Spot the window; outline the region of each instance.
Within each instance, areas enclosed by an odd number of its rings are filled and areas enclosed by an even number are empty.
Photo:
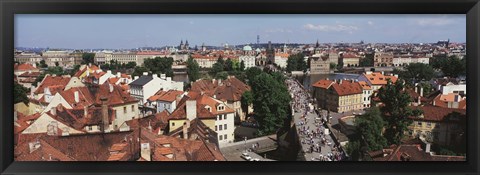
[[[224,115],[224,120],[226,120],[227,119],[227,115],[225,113]]]
[[[126,112],[127,114],[127,108],[125,107],[123,109],[125,114]]]
[[[220,115],[218,116],[219,120],[222,120],[222,116]]]
[[[88,126],[87,128],[90,132],[92,130],[92,126]]]
[[[172,126],[175,126],[175,123],[172,122]]]
[[[422,126],[422,122],[417,122],[418,127],[419,126]]]
[[[431,127],[432,123],[430,122],[428,122],[427,125],[427,127]]]
[[[215,126],[215,131],[217,131],[217,126]]]
[[[133,113],[135,110],[135,106],[133,105],[131,107]]]
[[[224,137],[225,141],[227,138],[227,134],[225,134]]]
[[[224,124],[224,128],[226,131],[227,128],[227,124]]]
[[[219,125],[219,129],[221,132],[222,129],[222,125]]]
[[[223,136],[224,135],[220,135],[219,138],[219,140],[222,140]]]

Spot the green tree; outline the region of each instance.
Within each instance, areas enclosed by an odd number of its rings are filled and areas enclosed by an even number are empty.
[[[336,69],[337,68],[337,64],[335,63],[330,63],[330,69]]]
[[[255,77],[255,76],[260,75],[263,71],[260,69],[256,67],[250,67],[252,68],[248,68],[246,71],[246,76],[248,80],[247,82],[251,87],[251,83]]]
[[[218,72],[215,76],[216,79],[220,79],[224,80],[227,79],[229,74],[227,73],[229,72],[223,71],[222,72]]]
[[[136,62],[128,62],[125,67],[128,69],[131,69],[136,67]]]
[[[382,133],[385,123],[381,116],[380,110],[376,106],[368,109],[364,115],[355,118],[355,125],[357,130],[360,137],[361,143],[367,143],[365,145],[368,149],[368,151],[379,150],[385,147],[387,144],[385,137],[383,137]]]
[[[92,63],[92,64],[94,63],[95,53],[83,53],[82,56],[83,62],[82,60],[83,64],[87,64]]]
[[[356,161],[360,159],[362,155],[361,146],[361,145],[359,140],[351,140],[346,144],[345,149],[346,152],[352,160]]]
[[[265,135],[274,133],[285,124],[285,120],[289,118],[289,105],[291,98],[288,92],[287,88],[283,82],[279,82],[272,76],[266,73],[262,72],[253,79],[251,87],[252,89],[254,99],[253,104],[256,119],[259,123],[260,127],[258,131],[258,135]]]
[[[288,57],[287,62],[287,66],[286,68],[287,72],[298,71],[306,71],[308,67],[307,68],[307,64],[304,59],[304,55],[303,53],[299,53],[297,54],[293,54]]]
[[[370,54],[366,54],[364,58],[360,59],[359,66],[362,67],[366,67],[373,66],[374,54],[375,53],[368,53]]]
[[[187,74],[191,82],[195,82],[196,80],[200,78],[200,71],[199,73],[200,68],[199,65],[196,60],[195,60],[190,56],[187,61]]]
[[[445,60],[446,63],[443,64],[440,69],[441,69],[445,76],[452,77],[457,77],[461,75],[466,75],[466,62],[465,57],[463,60],[459,59],[455,56],[452,56]]]
[[[14,85],[14,93],[13,91],[14,99],[14,104],[22,102],[26,104],[30,103],[29,102],[29,98],[28,100],[27,94],[29,93],[29,89],[15,82]]]
[[[173,72],[172,68],[173,62],[173,58],[171,57],[156,57],[152,59],[145,59],[144,62],[145,67],[154,74],[166,74],[166,76],[171,77],[173,77]]]
[[[74,65],[73,69],[71,70],[70,75],[72,76],[79,70],[80,66],[81,65]]]
[[[404,135],[404,133],[408,128],[408,127],[413,121],[408,117],[413,116],[418,116],[422,112],[418,110],[412,110],[409,106],[411,99],[409,95],[405,92],[403,90],[405,86],[402,79],[397,80],[394,84],[389,78],[386,85],[378,90],[378,96],[384,105],[380,109],[384,118],[387,122],[386,129],[384,135],[387,140],[389,144],[399,144]]]
[[[132,77],[138,76],[142,76],[143,74],[143,72],[149,72],[149,71],[146,67],[140,66],[136,66],[138,67],[135,67],[133,74],[132,72]]]
[[[41,60],[40,63],[40,67],[43,68],[47,68],[48,66],[45,61],[46,60]]]
[[[413,85],[421,81],[428,81],[434,77],[435,70],[434,72],[434,70],[430,65],[421,63],[411,63],[405,67],[405,70],[399,73],[399,77],[405,80],[408,84]]]
[[[239,70],[241,71],[245,70],[245,64],[243,60],[240,62]]]
[[[232,71],[233,69],[233,63],[231,59],[229,57],[225,62],[224,72],[225,71]]]
[[[248,114],[248,106],[250,106],[253,102],[254,99],[253,94],[251,91],[246,91],[242,94],[241,99],[241,106],[244,112]]]
[[[212,75],[216,75],[218,73],[223,71],[224,69],[224,65],[221,63],[217,62],[212,65],[212,70],[211,68],[210,72]]]

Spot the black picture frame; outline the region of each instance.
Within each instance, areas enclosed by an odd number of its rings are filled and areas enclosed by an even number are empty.
[[[102,0],[98,1],[90,0],[0,0],[1,21],[0,52],[2,56],[0,60],[1,71],[0,80],[0,115],[0,126],[2,130],[0,136],[0,170],[1,174],[123,174],[243,174],[352,174],[357,173],[368,174],[479,174],[478,162],[479,150],[478,140],[480,140],[478,112],[479,92],[478,83],[479,79],[480,3],[476,0],[336,0],[310,1],[302,0],[298,1],[290,0],[184,0]],[[466,14],[467,22],[467,88],[472,98],[467,101],[468,133],[467,162],[461,162],[263,162],[259,163],[247,162],[119,162],[17,162],[13,161],[13,88],[14,14],[156,14],[158,13],[173,14]]]

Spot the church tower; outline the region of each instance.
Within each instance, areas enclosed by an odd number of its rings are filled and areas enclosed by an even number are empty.
[[[266,51],[267,60],[267,64],[274,64],[275,62],[275,50],[273,46],[272,45],[271,41],[268,42],[268,47]]]

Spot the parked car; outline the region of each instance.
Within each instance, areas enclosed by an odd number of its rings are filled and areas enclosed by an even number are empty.
[[[253,160],[252,159],[252,157],[247,153],[242,153],[241,157],[246,160],[249,161]]]

